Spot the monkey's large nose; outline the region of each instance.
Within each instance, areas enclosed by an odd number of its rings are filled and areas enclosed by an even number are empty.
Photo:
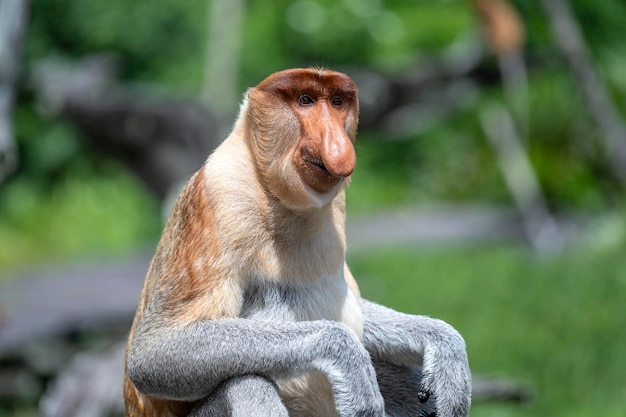
[[[323,135],[321,147],[321,157],[327,171],[334,177],[347,177],[351,175],[354,170],[356,162],[356,153],[353,145],[342,126],[338,129],[335,125],[325,131]]]

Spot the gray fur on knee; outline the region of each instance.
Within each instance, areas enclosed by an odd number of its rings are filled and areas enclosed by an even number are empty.
[[[219,387],[204,401],[193,410],[189,417],[249,417],[254,415],[272,417],[287,417],[288,413],[279,396],[278,389],[275,383],[259,375],[249,375],[228,380]]]

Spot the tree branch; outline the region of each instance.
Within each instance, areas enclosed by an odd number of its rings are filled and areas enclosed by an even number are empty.
[[[16,87],[20,70],[20,60],[23,37],[27,26],[28,0],[0,0],[0,184],[4,178],[16,169],[18,162],[17,150],[14,139],[12,121]]]
[[[554,39],[561,53],[580,84],[586,102],[592,115],[603,134],[605,151],[615,173],[622,181],[626,182],[626,127],[613,102],[605,86],[595,72],[580,28],[567,2],[563,0],[541,0],[541,3],[550,22]]]
[[[41,106],[54,115],[67,118],[76,125],[87,140],[101,152],[120,161],[139,177],[159,198],[164,199],[180,182],[184,181],[198,169],[222,138],[218,133],[218,126],[213,115],[208,109],[189,99],[167,97],[142,89],[132,88],[115,83],[113,79],[114,67],[110,57],[96,56],[71,64],[57,60],[46,60],[38,65],[33,80]]]

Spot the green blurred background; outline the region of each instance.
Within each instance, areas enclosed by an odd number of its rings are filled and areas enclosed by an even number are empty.
[[[390,246],[351,253],[349,262],[365,296],[403,311],[440,317],[455,326],[466,338],[472,370],[479,375],[500,375],[527,382],[535,389],[536,398],[528,404],[476,403],[472,416],[624,416],[626,412],[626,222],[624,183],[612,174],[600,145],[602,133],[590,115],[580,88],[551,37],[550,23],[538,2],[512,1],[523,18],[527,36],[524,51],[528,65],[528,125],[527,150],[551,213],[584,217],[586,226],[559,253],[538,253],[521,242]],[[37,265],[58,264],[77,259],[125,257],[154,246],[162,227],[160,202],[123,166],[93,150],[68,121],[44,115],[24,75],[15,112],[15,131],[20,153],[20,168],[0,186],[0,277]],[[239,94],[274,71],[290,67],[316,65],[347,71],[368,68],[393,77],[423,66],[458,41],[479,36],[478,19],[470,1],[339,0],[249,0],[245,6],[238,76]],[[73,60],[95,52],[116,52],[120,65],[120,78],[129,84],[150,85],[168,93],[199,98],[205,85],[209,0],[36,0],[31,3],[30,20],[22,57],[25,74],[42,58],[56,55]],[[400,207],[418,207],[431,204],[513,206],[513,200],[480,124],[481,114],[491,102],[506,102],[500,82],[483,82],[471,107],[452,113],[415,135],[379,129],[361,129],[357,147],[359,162],[348,193],[348,215],[363,216]],[[576,0],[571,5],[589,46],[592,62],[622,117],[626,114],[626,4],[620,0]],[[496,59],[487,57],[482,65],[497,75]]]

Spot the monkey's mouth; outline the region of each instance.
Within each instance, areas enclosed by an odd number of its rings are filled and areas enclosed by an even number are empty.
[[[319,159],[312,157],[308,155],[304,155],[303,158],[304,161],[318,169],[330,175],[330,174],[326,167],[321,159]]]
[[[329,192],[341,182],[342,178],[332,175],[321,158],[320,157],[304,150],[300,154],[300,163],[298,164],[300,176],[305,183],[318,193],[325,193]]]

